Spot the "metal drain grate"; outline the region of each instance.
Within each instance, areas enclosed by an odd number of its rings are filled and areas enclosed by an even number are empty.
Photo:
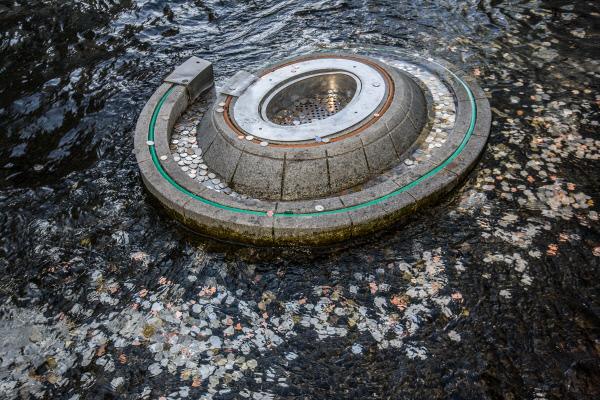
[[[310,98],[303,98],[294,102],[291,108],[281,110],[270,119],[276,124],[286,126],[307,124],[317,120],[322,120],[335,114],[345,107],[351,99],[330,89],[326,95],[317,95]]]

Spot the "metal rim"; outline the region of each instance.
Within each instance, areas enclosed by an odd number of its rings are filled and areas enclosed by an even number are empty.
[[[373,67],[357,60],[329,57],[302,61],[286,65],[262,76],[245,91],[234,103],[230,110],[232,118],[239,128],[248,134],[267,140],[282,142],[293,142],[309,140],[319,137],[326,137],[348,129],[369,118],[385,99],[386,95],[387,85],[383,75]],[[258,105],[267,104],[269,99],[277,92],[297,81],[299,77],[306,77],[319,74],[336,72],[348,74],[355,77],[359,83],[355,95],[345,107],[335,114],[327,118],[308,124],[293,126],[282,126],[274,123],[264,116],[261,109]]]

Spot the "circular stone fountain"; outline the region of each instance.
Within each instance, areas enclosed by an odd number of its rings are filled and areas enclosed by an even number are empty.
[[[287,60],[254,73],[240,71],[217,89],[212,89],[213,71],[209,62],[193,57],[171,73],[153,95],[140,115],[136,131],[135,152],[145,184],[176,218],[196,230],[214,237],[259,244],[325,244],[364,234],[399,220],[450,191],[468,172],[484,149],[490,128],[491,114],[485,95],[474,80],[443,61],[395,52],[369,54],[316,53]]]

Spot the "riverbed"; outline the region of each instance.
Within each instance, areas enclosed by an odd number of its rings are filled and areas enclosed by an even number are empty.
[[[592,1],[465,1],[461,0],[299,1],[46,1],[32,0],[0,5],[0,334],[0,398],[100,399],[209,399],[596,399],[600,397],[600,238],[598,206],[600,199],[600,4]],[[436,205],[377,235],[325,248],[261,248],[221,242],[197,235],[171,219],[143,187],[133,153],[133,127],[143,106],[167,72],[194,54],[214,63],[217,85],[240,69],[253,70],[286,57],[314,51],[357,47],[399,49],[446,59],[476,77],[488,95],[494,118],[487,150],[464,184]]]

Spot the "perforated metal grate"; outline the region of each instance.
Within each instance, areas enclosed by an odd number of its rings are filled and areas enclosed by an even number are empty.
[[[322,120],[335,114],[345,107],[352,98],[348,97],[333,90],[329,90],[326,95],[316,95],[312,97],[303,98],[294,102],[292,108],[284,109],[281,110],[271,118],[271,121],[277,124],[286,126],[308,124],[317,120]]]

